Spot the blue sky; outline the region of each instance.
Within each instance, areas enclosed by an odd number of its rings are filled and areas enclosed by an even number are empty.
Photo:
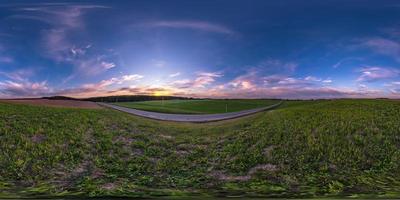
[[[170,95],[224,98],[304,98],[381,97],[400,98],[400,2],[396,1],[264,1],[183,1],[0,1],[0,98],[31,97],[62,95],[77,97],[129,94]]]

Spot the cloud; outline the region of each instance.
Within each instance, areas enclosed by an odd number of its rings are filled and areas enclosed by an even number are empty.
[[[400,62],[400,45],[398,42],[391,40],[383,38],[378,37],[376,38],[370,38],[365,40],[360,44],[362,47],[366,47],[373,51],[382,55],[384,55],[389,56],[393,58],[398,62]]]
[[[75,4],[71,3],[65,4],[43,4],[39,3],[37,4],[28,4],[19,6],[15,6],[14,10],[22,12],[22,14],[14,15],[8,18],[27,19],[36,20],[53,25],[62,26],[72,28],[84,26],[80,17],[88,10],[110,8],[105,6],[99,5],[91,5]]]
[[[357,79],[358,82],[373,82],[375,81],[388,79],[396,77],[400,74],[400,70],[388,68],[378,67],[366,67],[358,71],[362,73],[361,74]]]
[[[363,96],[370,96],[378,94],[378,92],[370,90],[366,91],[361,91],[343,88],[338,88],[330,87],[327,85],[333,81],[329,79],[324,79],[312,76],[308,76],[304,78],[298,78],[286,75],[275,74],[273,75],[263,76],[253,71],[249,71],[248,73],[237,77],[227,83],[214,86],[208,89],[206,93],[201,93],[191,94],[200,97],[208,97],[231,98],[299,98],[303,99],[320,98],[335,98]]]
[[[332,83],[333,81],[329,78],[325,79],[319,78],[312,76],[308,76],[304,78],[304,80],[312,82],[320,82],[326,84]]]
[[[322,79],[314,77],[315,76],[308,76],[304,78],[304,80],[309,81],[318,81],[316,82],[322,81]]]
[[[83,85],[83,88],[91,88],[104,89],[104,88],[117,83],[120,84],[121,84],[128,81],[135,81],[140,79],[144,77],[141,75],[136,74],[132,74],[130,75],[124,75],[120,77],[114,77],[109,79],[103,80],[95,84],[87,84]]]
[[[14,62],[14,58],[8,55],[6,55],[6,49],[3,44],[0,43],[0,63],[12,63]],[[1,32],[0,35],[1,37]]]
[[[388,88],[388,89],[391,93],[392,95],[396,95],[400,96],[400,81],[395,81],[393,82],[384,84],[385,87]]]
[[[102,61],[101,64],[102,67],[107,70],[115,67],[116,66],[115,63],[111,62],[108,62]]]
[[[224,76],[220,73],[216,72],[205,72],[201,73],[198,73],[198,75],[194,82],[193,83],[193,87],[203,87],[203,88],[207,85],[215,81],[215,79]]]
[[[122,76],[122,82],[129,81],[133,81],[138,80],[143,78],[144,76],[136,74],[131,74],[133,75],[126,75]]]
[[[8,56],[0,55],[0,62],[3,63],[13,63],[14,61],[14,59],[10,56]]]
[[[196,78],[193,80],[186,79],[178,80],[171,82],[171,85],[176,88],[183,89],[205,88],[212,83],[215,82],[216,78],[222,77],[223,76],[221,73],[217,72],[200,72],[196,74]]]
[[[145,23],[144,26],[149,27],[171,28],[184,29],[191,29],[200,31],[217,33],[231,35],[236,35],[235,31],[232,30],[225,26],[209,22],[203,21],[187,21],[181,20],[183,21],[156,21]]]
[[[322,80],[322,82],[328,84],[334,82],[332,80],[328,78],[329,79]]]
[[[206,94],[201,94],[206,97],[231,98],[273,98],[296,99],[305,99],[328,98],[368,98],[380,97],[384,96],[384,92],[377,90],[363,90],[363,91],[355,89],[329,87],[325,86],[311,85],[308,86],[304,85],[293,87],[293,85],[278,84],[274,86],[258,86],[250,90],[243,89],[239,90],[231,89],[225,89],[222,87],[217,87],[211,90]]]
[[[357,61],[362,60],[362,58],[356,57],[347,57],[349,58],[345,58],[340,60],[335,64],[331,67],[336,68],[337,68],[343,64],[344,63],[352,61]]]
[[[94,83],[84,84],[79,87],[73,88],[69,88],[56,91],[54,94],[61,95],[67,95],[79,97],[83,97],[96,96],[103,95],[108,93],[112,93],[113,90],[112,90],[108,88],[116,84],[121,84],[132,81],[136,81],[142,79],[144,76],[136,74],[131,74],[129,75],[125,75],[118,77],[114,77],[109,79],[101,80],[100,82]]]
[[[181,75],[180,71],[179,73],[178,71],[177,73],[171,74],[168,76],[171,78],[176,77]]]
[[[70,50],[74,57],[75,56],[80,56],[85,55],[87,51],[91,46],[92,45],[87,45],[86,47],[80,48],[82,47],[77,47],[73,46]]]
[[[21,69],[9,72],[1,71],[0,72],[0,76],[4,76],[14,81],[25,81],[29,79],[27,78],[35,74],[35,71],[33,69],[29,69],[25,68],[27,69]]]
[[[98,56],[93,58],[78,59],[70,61],[70,63],[74,64],[75,68],[75,74],[83,76],[97,75],[114,67],[116,66],[114,65],[113,67],[113,63],[106,63],[108,62],[103,63]]]
[[[16,11],[20,13],[9,17],[9,18],[18,20],[25,19],[39,21],[46,24],[48,28],[41,30],[42,40],[41,39],[43,49],[40,51],[42,55],[59,63],[61,62],[72,65],[74,68],[74,74],[69,77],[82,76],[88,76],[95,75],[117,66],[114,62],[106,61],[107,57],[103,54],[87,53],[92,46],[86,42],[79,42],[82,44],[76,44],[76,40],[74,40],[75,34],[80,34],[85,33],[86,29],[85,23],[83,17],[90,11],[108,8],[108,7],[100,5],[78,4],[69,3],[51,4],[46,4],[41,3],[37,4],[26,4],[12,7]]]
[[[38,97],[42,96],[63,95],[78,97],[86,97],[103,95],[109,93],[114,90],[112,88],[114,85],[126,83],[139,80],[144,77],[142,75],[134,74],[129,74],[118,77],[114,77],[109,79],[102,80],[96,83],[92,83],[84,84],[78,87],[61,89],[54,89],[49,87],[46,81],[38,82],[33,82],[33,83],[26,79],[22,79],[18,77],[13,78],[17,81],[8,81],[0,82],[0,97]]]
[[[0,95],[4,97],[39,97],[47,94],[51,92],[51,90],[48,86],[46,81],[40,82],[33,82],[33,83],[28,81],[22,82],[6,81],[4,82],[0,82]]]

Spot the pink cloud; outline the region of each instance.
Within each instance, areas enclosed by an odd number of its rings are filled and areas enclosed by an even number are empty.
[[[177,80],[172,82],[171,83],[172,86],[177,88],[184,89],[202,88],[206,88],[208,86],[212,83],[215,82],[216,78],[222,77],[223,76],[221,73],[217,72],[201,72],[196,74],[196,77],[193,81],[188,79]]]
[[[222,74],[218,73],[219,72],[215,72],[209,73],[211,72],[208,72],[204,73],[198,73],[198,75],[194,82],[193,83],[193,87],[204,87],[215,81],[216,78],[222,77]]]
[[[33,82],[33,83],[28,81],[20,82],[8,81],[4,81],[6,82],[0,82],[0,95],[4,97],[37,97],[45,95],[49,93],[52,91],[48,86],[46,81],[40,82]]]
[[[361,74],[358,78],[357,81],[361,82],[365,81],[368,82],[372,82],[374,81],[388,79],[396,77],[400,74],[400,70],[388,68],[378,67],[366,67],[360,70]]]

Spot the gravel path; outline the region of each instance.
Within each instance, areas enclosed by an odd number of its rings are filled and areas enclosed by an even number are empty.
[[[198,123],[224,120],[236,118],[252,114],[263,111],[272,109],[277,107],[281,105],[282,101],[278,103],[270,106],[259,108],[235,112],[216,114],[170,114],[146,111],[129,108],[106,103],[102,103],[98,102],[99,105],[135,115],[139,116],[153,119],[166,121],[185,122],[198,122]]]

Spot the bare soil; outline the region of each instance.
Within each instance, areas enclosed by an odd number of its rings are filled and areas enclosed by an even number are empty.
[[[44,106],[61,107],[80,108],[88,108],[97,109],[101,108],[99,105],[93,102],[86,101],[72,100],[57,100],[39,99],[20,99],[16,100],[0,100],[0,102],[14,103],[23,104],[35,105]]]

